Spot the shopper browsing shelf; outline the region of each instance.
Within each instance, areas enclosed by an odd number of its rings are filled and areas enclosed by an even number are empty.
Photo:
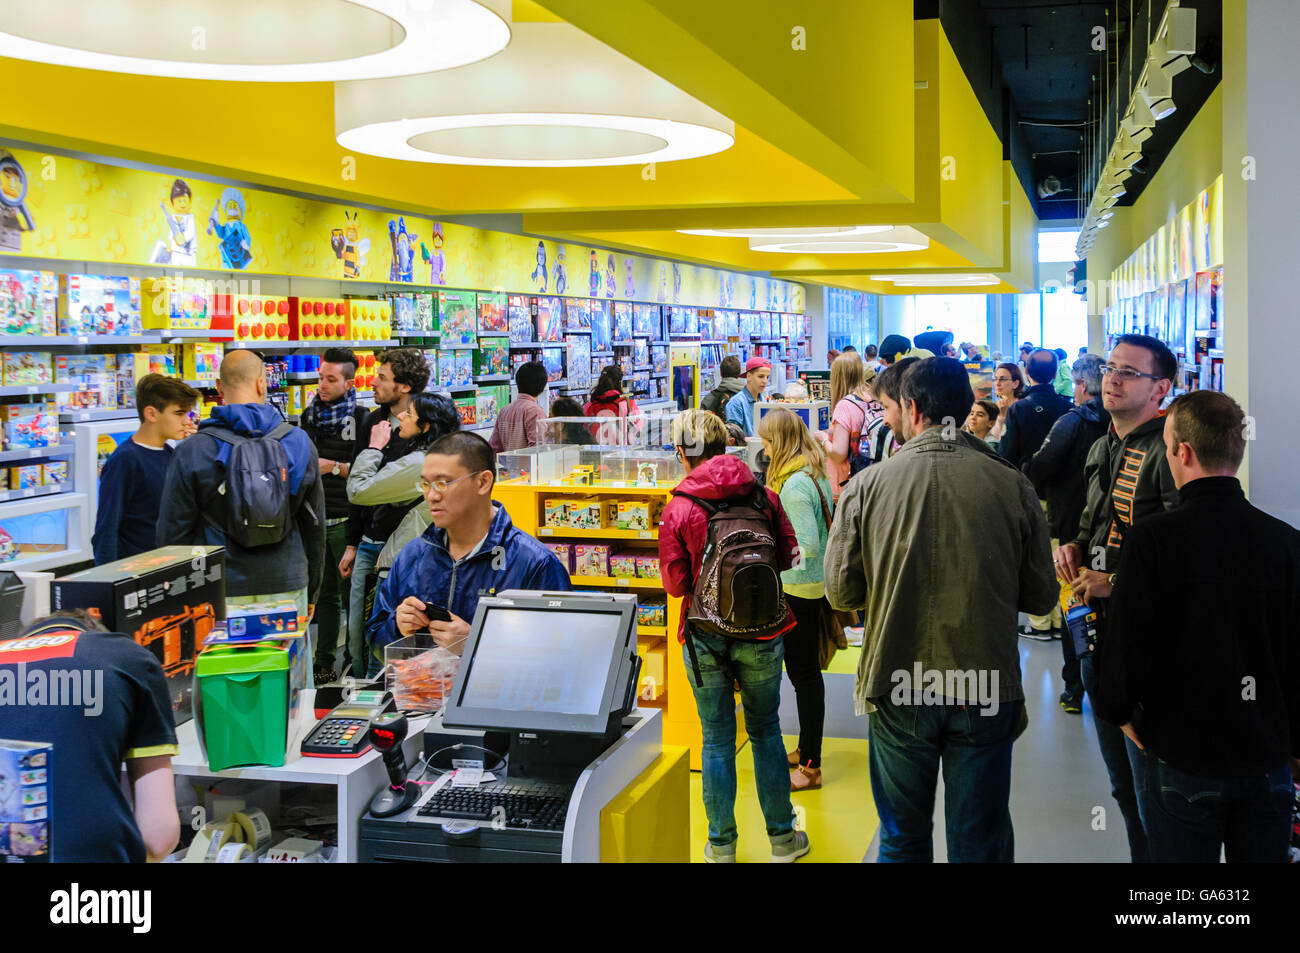
[[[701,399],[700,408],[716,415],[725,421],[726,407],[731,398],[745,388],[745,380],[742,376],[739,358],[734,355],[727,355],[721,362],[719,367],[720,377],[719,384]]]
[[[596,384],[592,389],[589,402],[584,406],[584,414],[590,417],[626,420],[625,427],[634,428],[639,421],[626,419],[637,418],[641,413],[633,397],[624,393],[622,369],[619,365],[607,365],[601,372]],[[609,445],[630,442],[628,435],[619,424],[612,423],[608,425],[592,425],[597,444]]]
[[[1118,341],[1103,371],[1102,403],[1111,416],[1111,429],[1091,446],[1086,463],[1087,484],[1085,506],[1074,540],[1064,543],[1054,554],[1058,577],[1072,584],[1075,598],[1097,610],[1101,628],[1096,649],[1081,658],[1081,677],[1085,690],[1095,698],[1105,651],[1105,625],[1111,591],[1119,575],[1126,534],[1136,524],[1177,505],[1178,495],[1166,454],[1159,408],[1171,388],[1178,362],[1164,343],[1145,335],[1123,335]],[[1110,776],[1112,792],[1123,813],[1133,863],[1147,861],[1147,840],[1140,812],[1146,771],[1141,752],[1114,723],[1105,721],[1094,705],[1094,719],[1100,750]]]
[[[1244,454],[1246,421],[1239,404],[1223,393],[1199,389],[1175,399],[1162,423],[1167,460],[1181,500],[1179,507],[1138,522],[1125,534],[1123,572],[1113,589],[1096,705],[1145,752],[1144,821],[1152,862],[1217,863],[1221,850],[1228,862],[1286,862],[1294,796],[1291,766],[1300,771],[1300,637],[1300,532],[1249,504],[1235,475]],[[1188,594],[1230,591],[1232,599],[1208,606]]]
[[[734,423],[742,429],[747,437],[754,437],[754,405],[761,397],[769,382],[771,373],[771,363],[766,359],[755,355],[747,360],[743,374],[746,386],[727,401],[725,418],[728,423]]]
[[[592,445],[597,441],[586,425],[569,420],[567,422],[547,423],[549,443]],[[550,418],[578,418],[585,417],[583,406],[575,399],[568,397],[561,397],[552,402],[550,409]]]
[[[779,723],[780,683],[784,648],[780,634],[793,626],[793,618],[778,619],[776,631],[753,641],[740,641],[687,624],[709,534],[708,507],[720,502],[753,501],[761,491],[778,571],[792,568],[798,542],[776,492],[759,488],[747,465],[726,453],[727,431],[714,415],[702,410],[689,410],[672,420],[672,439],[687,472],[663,511],[659,542],[660,564],[664,586],[669,595],[682,598],[682,628],[679,633],[703,731],[702,759],[703,793],[709,829],[705,857],[708,862],[735,863],[737,834],[734,812],[736,789],[734,684],[739,683],[755,768],[755,780],[774,862],[791,862],[809,851],[807,835],[794,829],[789,770]]]
[[[323,577],[316,613],[317,639],[314,655],[318,683],[333,680],[341,632],[346,632],[349,579],[340,570],[347,548],[347,525],[351,512],[346,485],[358,447],[357,441],[369,412],[357,404],[355,385],[357,360],[353,351],[346,348],[329,348],[322,355],[316,396],[303,413],[300,425],[316,447],[326,509],[326,536]]]
[[[174,851],[180,835],[171,759],[178,752],[170,694],[158,659],[128,635],[106,632],[100,623],[82,610],[73,610],[38,619],[15,637],[0,640],[0,682],[27,692],[38,677],[56,693],[38,704],[4,704],[0,731],[6,739],[53,744],[54,751],[49,763],[52,803],[47,806],[49,822],[6,824],[8,838],[50,836],[50,859],[56,862],[101,863],[159,861]],[[21,779],[0,773],[0,814],[18,817],[18,811],[5,810],[5,795],[18,793]],[[70,696],[67,686],[74,684],[81,690]],[[127,785],[122,781],[124,763]]]
[[[904,444],[886,465],[870,468],[845,489],[833,525],[824,563],[827,594],[832,607],[865,611],[865,634],[855,693],[858,714],[870,712],[868,749],[872,791],[881,820],[880,861],[931,861],[936,777],[942,768],[946,786],[948,858],[953,861],[1011,861],[1015,858],[1009,804],[1012,744],[1026,725],[1015,625],[1018,611],[1048,611],[1059,589],[1051,575],[1047,525],[1029,480],[977,440],[950,437],[941,421],[959,418],[974,402],[966,369],[954,359],[930,358],[906,367],[901,383]],[[968,554],[993,552],[997,559],[973,559]]]
[[[515,375],[518,396],[498,414],[489,442],[492,449],[497,453],[517,450],[536,445],[539,439],[537,430],[539,422],[546,418],[546,411],[539,405],[539,397],[548,387],[548,375],[545,367],[541,362],[532,361],[520,365]]]
[[[799,553],[798,563],[781,574],[782,586],[797,625],[783,636],[786,672],[795,691],[799,723],[799,743],[790,757],[792,790],[816,789],[822,786],[821,754],[825,708],[825,690],[820,662],[823,613],[829,611],[823,578],[823,560],[831,522],[832,486],[827,478],[825,453],[801,419],[789,410],[777,409],[764,416],[758,430],[769,459],[766,487],[777,493],[795,534]]]
[[[348,668],[355,677],[364,677],[369,663],[365,652],[365,630],[369,615],[367,603],[373,600],[376,560],[393,525],[376,525],[377,511],[353,501],[347,529],[347,547],[339,567],[341,576],[350,579],[348,621]],[[414,395],[422,394],[427,386],[430,374],[427,361],[417,348],[404,347],[384,351],[374,382],[374,399],[377,406],[364,420],[356,442],[357,451],[370,447],[371,430],[382,422],[388,425],[390,436],[383,450],[396,458],[404,448],[404,439],[391,433],[402,425],[399,416],[407,410]]]
[[[372,508],[368,538],[383,544],[402,522],[408,512],[419,504],[421,496],[418,486],[427,448],[443,436],[459,429],[460,420],[454,404],[446,395],[421,393],[411,397],[406,408],[397,415],[399,424],[395,442],[391,426],[387,421],[379,421],[370,430],[369,446],[358,454],[347,483],[348,498],[354,503]],[[368,676],[373,676],[381,666],[381,660],[364,648]],[[378,585],[376,581],[366,583],[369,590]]]
[[[1102,391],[1101,357],[1086,354],[1075,362],[1072,369],[1075,406],[1055,422],[1040,448],[1033,456],[1025,468],[1041,499],[1045,499],[1047,516],[1055,549],[1061,539],[1072,539],[1077,532],[1086,497],[1086,460],[1092,446],[1110,427],[1110,416],[1103,406]],[[1065,688],[1059,703],[1068,713],[1081,713],[1083,686],[1073,640],[1063,636],[1061,640],[1064,663],[1062,672]]]
[[[368,627],[369,640],[378,652],[396,639],[427,630],[438,645],[459,654],[481,595],[508,589],[566,591],[571,588],[569,575],[557,558],[538,541],[514,527],[504,507],[490,499],[496,476],[496,457],[489,444],[475,433],[458,432],[445,435],[430,447],[423,461],[420,484],[432,523],[421,536],[404,546],[375,598],[375,610]]]
[[[156,534],[156,545],[212,545],[225,547],[227,605],[292,598],[305,624],[312,614],[322,580],[325,527],[325,507],[316,449],[305,433],[284,421],[278,411],[265,403],[267,384],[263,359],[249,350],[228,350],[220,366],[218,387],[224,402],[175,450],[162,495]],[[230,479],[232,471],[245,479]],[[240,466],[228,469],[233,458]]]
[[[1057,356],[1047,349],[1036,349],[1027,357],[1026,372],[1032,385],[1021,399],[1014,403],[1007,412],[1004,432],[998,451],[1022,472],[1039,448],[1054,423],[1071,408],[1071,402],[1055,392],[1053,385],[1057,368]],[[1063,619],[1059,603],[1054,605],[1047,616],[1030,615],[1028,625],[1020,628],[1020,636],[1046,642],[1062,634]],[[1046,512],[1046,503],[1040,493],[1040,500]]]
[[[136,433],[119,445],[104,465],[100,478],[95,527],[92,539],[95,564],[100,565],[153,549],[162,492],[173,453],[168,441],[180,441],[195,431],[190,415],[200,398],[198,392],[180,380],[149,373],[140,379],[135,389],[135,404],[140,425]]]

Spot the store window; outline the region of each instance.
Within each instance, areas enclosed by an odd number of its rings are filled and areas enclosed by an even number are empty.
[[[867,343],[879,343],[879,296],[845,289],[827,288],[825,296],[825,310],[828,348],[842,350],[850,344],[861,351]]]
[[[949,331],[953,332],[954,344],[966,341],[979,344],[986,343],[988,337],[987,296],[982,294],[960,294],[956,295],[918,295],[914,297],[914,306],[911,310],[912,326],[902,332],[910,337],[932,330]]]
[[[1017,295],[1017,344],[1027,341],[1035,345],[1052,349],[1063,348],[1072,362],[1080,348],[1087,345],[1087,307],[1083,297],[1067,290]]]

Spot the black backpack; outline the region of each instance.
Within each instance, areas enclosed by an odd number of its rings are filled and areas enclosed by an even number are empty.
[[[213,516],[210,507],[204,509],[204,518],[241,547],[251,548],[279,543],[288,535],[293,517],[289,480],[290,461],[280,440],[294,429],[289,422],[282,422],[266,434],[250,438],[223,427],[206,427],[201,432],[231,445],[224,484],[224,522]]]
[[[687,619],[687,643],[697,684],[703,686],[691,632],[695,629],[741,641],[753,641],[776,635],[786,627],[788,610],[779,573],[777,543],[772,514],[763,486],[756,485],[751,495],[714,502],[679,491],[675,493],[699,505],[708,515],[706,542],[697,579],[694,584]]]

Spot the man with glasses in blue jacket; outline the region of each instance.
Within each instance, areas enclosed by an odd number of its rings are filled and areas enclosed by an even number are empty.
[[[496,477],[495,453],[486,440],[474,433],[459,431],[440,438],[427,451],[419,485],[433,521],[423,534],[404,546],[376,596],[374,612],[367,626],[368,641],[378,648],[417,632],[428,631],[438,645],[459,655],[480,597],[509,589],[567,591],[572,588],[567,568],[540,542],[514,527],[505,509],[490,498]]]

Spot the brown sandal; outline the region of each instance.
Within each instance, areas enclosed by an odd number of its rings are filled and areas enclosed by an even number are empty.
[[[792,752],[788,752],[787,756],[788,763],[791,769],[798,767],[801,762],[801,754],[799,748],[798,747]]]
[[[816,790],[822,788],[822,772],[820,768],[811,768],[799,764],[791,773],[791,791],[796,792],[806,790]]]

